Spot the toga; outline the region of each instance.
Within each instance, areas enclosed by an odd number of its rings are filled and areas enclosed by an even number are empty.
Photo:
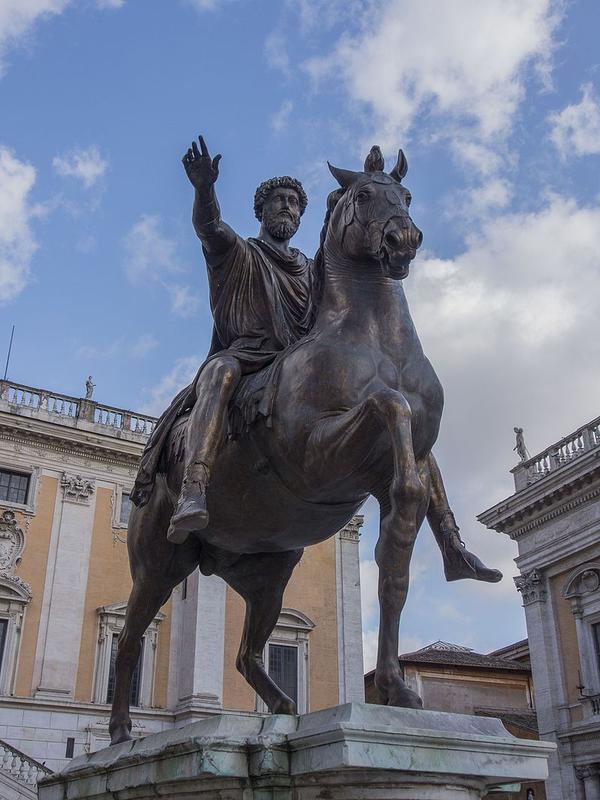
[[[273,363],[278,354],[309,332],[314,320],[318,288],[312,260],[293,247],[286,254],[262,240],[241,238],[220,221],[220,232],[228,238],[227,246],[216,251],[210,248],[210,232],[202,236],[204,254],[207,266],[214,326],[210,351],[193,382],[179,393],[158,420],[143,453],[131,498],[140,507],[147,502],[152,491],[164,443],[176,419],[192,407],[196,400],[196,381],[205,365],[215,357],[224,355],[233,356],[239,361],[242,371],[242,385],[247,378]]]

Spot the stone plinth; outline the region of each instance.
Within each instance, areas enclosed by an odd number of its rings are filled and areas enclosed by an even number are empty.
[[[547,759],[555,745],[516,738],[509,734],[498,719],[362,704],[348,704],[298,717],[222,715],[75,758],[65,770],[40,782],[39,800],[148,800],[163,796],[175,799],[195,797],[210,800],[367,800],[473,800],[484,797],[491,789],[524,780],[543,780],[547,774]]]

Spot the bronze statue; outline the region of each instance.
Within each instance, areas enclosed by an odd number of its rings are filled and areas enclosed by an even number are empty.
[[[246,620],[236,666],[273,713],[295,713],[294,703],[268,678],[261,654],[280,613],[284,589],[305,547],[332,536],[347,523],[371,493],[380,503],[380,535],[374,555],[380,570],[380,635],[375,681],[383,704],[420,707],[420,698],[403,682],[398,662],[398,627],[408,588],[409,563],[417,532],[426,515],[441,548],[447,579],[499,580],[502,574],[486,567],[462,544],[431,449],[437,437],[443,404],[442,388],[422,349],[412,322],[402,286],[423,237],[409,216],[410,192],[401,184],[408,166],[401,150],[395,167],[386,175],[380,148],[373,147],[361,173],[329,167],[341,187],[330,194],[319,249],[313,263],[288,246],[306,201],[300,186],[288,178],[276,179],[255,201],[261,228],[258,240],[242,240],[222,222],[212,186],[218,174],[218,156],[211,160],[202,138],[183,158],[196,192],[194,223],[207,257],[215,322],[213,347],[194,384],[180,393],[159,423],[145,453],[134,492],[128,539],[133,585],[116,661],[116,688],[110,725],[112,743],[130,738],[129,688],[144,631],[173,588],[198,566],[204,574],[218,574],[246,600]],[[284,277],[271,276],[273,258],[279,259]],[[274,317],[278,301],[286,306]],[[295,280],[288,293],[287,278]]]

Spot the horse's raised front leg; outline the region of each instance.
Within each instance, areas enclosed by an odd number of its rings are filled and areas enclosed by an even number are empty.
[[[246,611],[243,633],[236,663],[236,667],[265,703],[271,712],[277,714],[296,714],[296,704],[274,683],[265,670],[263,660],[263,650],[276,624],[281,611],[284,591],[295,567],[301,558],[303,549],[286,552],[244,555],[230,567],[217,572],[246,602]]]
[[[440,470],[434,456],[430,452],[428,462],[431,479],[431,495],[427,514],[427,518],[443,558],[445,576],[447,581],[453,581],[467,578],[477,580],[489,582],[499,582],[503,577],[500,571],[486,566],[476,555],[467,549],[460,535],[459,528],[449,504]]]
[[[421,700],[402,680],[398,659],[399,620],[408,593],[409,565],[416,536],[428,506],[430,486],[427,462],[417,465],[413,448],[410,405],[402,393],[391,389],[377,390],[355,408],[343,414],[323,420],[316,426],[310,438],[307,462],[309,468],[326,471],[343,480],[350,474],[373,468],[372,443],[379,441],[382,430],[389,435],[389,474],[379,480],[379,486],[370,487],[380,503],[380,535],[376,548],[375,557],[379,570],[380,630],[375,682],[383,703],[398,706],[421,707]]]

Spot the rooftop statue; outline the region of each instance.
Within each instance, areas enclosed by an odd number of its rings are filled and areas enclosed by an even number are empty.
[[[290,177],[274,178],[258,187],[254,207],[261,226],[258,237],[244,240],[222,221],[214,189],[221,156],[211,157],[202,136],[184,155],[184,168],[195,190],[193,220],[207,263],[214,328],[211,350],[192,385],[181,391],[159,421],[145,449],[135,486],[128,538],[133,585],[116,661],[116,687],[110,726],[113,744],[130,738],[129,689],[143,633],[174,587],[195,569],[220,576],[246,600],[246,620],[236,666],[273,713],[295,713],[295,705],[268,676],[262,662],[262,651],[277,621],[285,588],[305,547],[331,537],[349,521],[371,493],[380,503],[380,535],[374,555],[379,568],[380,630],[375,682],[383,704],[420,708],[421,700],[403,681],[397,659],[400,614],[406,600],[411,550],[426,515],[442,553],[446,579],[500,580],[502,574],[486,566],[463,545],[432,450],[438,434],[443,404],[443,390],[420,344],[402,287],[423,237],[409,215],[411,196],[403,181],[408,165],[401,150],[394,168],[386,174],[380,148],[372,147],[362,172],[329,167],[339,186],[329,195],[319,248],[313,261],[289,245],[308,201],[300,182]]]

